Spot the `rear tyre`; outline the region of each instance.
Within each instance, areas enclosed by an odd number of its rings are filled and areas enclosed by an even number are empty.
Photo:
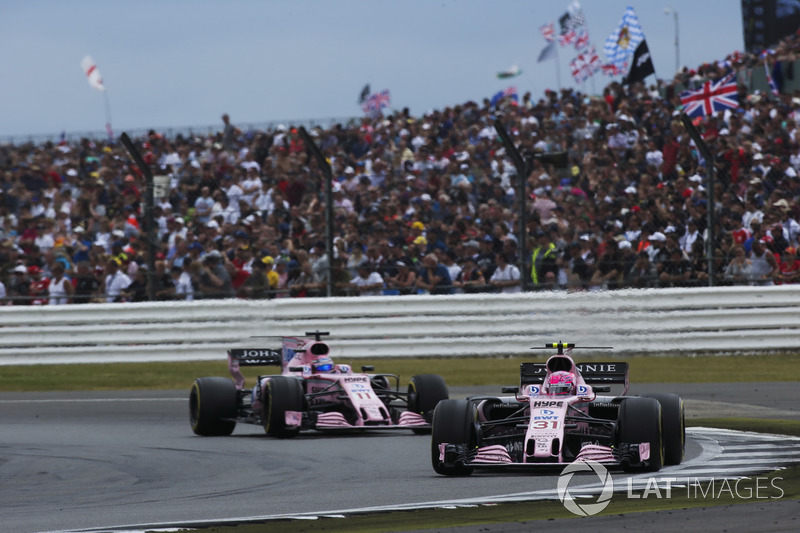
[[[190,417],[190,424],[194,433],[203,436],[227,436],[232,433],[236,425],[237,403],[237,390],[232,380],[221,377],[206,377],[196,379],[191,388],[189,401]]]
[[[410,381],[408,387],[408,409],[413,412],[419,413],[424,417],[426,421],[431,422],[434,410],[439,402],[449,398],[449,392],[446,384],[444,380],[441,376],[433,374],[414,375]],[[431,432],[429,428],[412,430],[418,434],[427,434]]]
[[[265,403],[262,416],[265,432],[270,436],[278,438],[293,438],[300,432],[300,427],[291,427],[286,425],[286,411],[304,412],[304,393],[301,381],[297,379],[280,376],[276,376],[269,379],[266,384],[264,397]]]
[[[472,450],[476,445],[476,408],[474,403],[464,399],[446,399],[438,403],[434,411],[433,418],[431,449],[432,466],[437,473],[450,476],[467,476],[473,472],[473,468],[462,463],[449,466],[440,461],[440,454],[439,445],[444,443],[451,444],[465,444],[468,450]]]
[[[659,471],[664,463],[664,447],[662,435],[662,424],[661,405],[655,398],[631,397],[622,401],[619,411],[618,427],[619,431],[618,436],[620,442],[636,444],[646,442],[650,444],[650,457],[647,465],[642,468],[649,471]]]
[[[414,375],[410,381],[408,386],[409,400],[409,409],[426,417],[426,419],[431,420],[433,411],[438,403],[442,400],[449,398],[449,392],[446,384],[444,380],[441,376],[433,374]]]
[[[677,395],[673,394],[654,393],[650,394],[642,395],[642,397],[655,399],[661,404],[662,416],[662,424],[664,447],[664,465],[677,465],[681,463],[684,457],[685,451],[685,420],[684,405],[681,398]]]

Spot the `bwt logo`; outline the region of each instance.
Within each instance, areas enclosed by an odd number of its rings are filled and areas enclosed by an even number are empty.
[[[600,512],[608,506],[614,491],[614,485],[612,477],[604,466],[599,463],[592,461],[581,461],[572,463],[565,468],[559,476],[557,484],[557,492],[559,499],[568,511],[579,516],[592,516]],[[603,486],[602,490],[595,503],[585,503],[579,504],[571,495],[569,489],[569,485],[573,478],[574,474],[580,472],[592,472],[598,476]]]

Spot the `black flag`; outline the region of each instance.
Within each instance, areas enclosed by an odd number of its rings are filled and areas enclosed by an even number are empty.
[[[370,84],[366,84],[363,88],[359,96],[359,97],[358,101],[359,105],[364,103],[369,96],[371,91],[370,90]]]
[[[636,49],[633,56],[632,64],[627,76],[623,80],[623,85],[627,85],[643,80],[648,76],[655,73],[649,50],[645,39],[643,39]]]

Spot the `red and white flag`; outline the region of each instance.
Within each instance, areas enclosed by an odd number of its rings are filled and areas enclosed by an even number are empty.
[[[105,90],[104,84],[96,65],[91,57],[87,55],[81,62],[81,65],[88,79],[90,86],[98,90],[103,91]]]

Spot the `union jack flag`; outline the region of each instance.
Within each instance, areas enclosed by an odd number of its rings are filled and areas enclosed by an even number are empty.
[[[764,58],[764,63],[766,78],[772,94],[777,96],[780,92],[771,74],[767,64],[766,58]]]
[[[622,67],[617,66],[617,65],[612,63],[602,64],[602,70],[605,75],[610,76],[620,75],[627,71],[627,63],[624,63]]]
[[[389,89],[369,95],[362,105],[362,108],[365,113],[371,113],[375,114],[379,113],[381,109],[389,107],[391,101]]]
[[[589,50],[579,55],[570,62],[570,66],[571,72],[575,80],[579,82],[583,82],[590,77],[601,68],[601,61],[594,47],[591,47]]]
[[[499,102],[503,99],[506,98],[510,99],[514,103],[518,102],[518,95],[517,88],[513,86],[510,86],[505,89],[496,93],[497,94],[493,95],[490,101],[490,105],[494,107]]]
[[[738,107],[738,88],[734,75],[728,75],[716,81],[707,81],[696,91],[688,90],[680,94],[681,103],[684,107],[684,112],[690,117],[700,117],[728,109],[734,109]]]
[[[562,47],[576,42],[577,38],[577,35],[575,31],[570,29],[564,33],[560,34],[559,39],[559,43]]]
[[[550,22],[540,27],[540,31],[542,35],[547,42],[551,42],[555,40],[555,28],[553,22]]]
[[[580,51],[588,47],[589,45],[589,34],[587,29],[583,28],[579,34],[578,34],[574,44],[576,49]]]
[[[727,56],[726,55],[726,60],[733,62],[731,63],[735,63],[743,61],[743,54],[739,51],[735,51]]]

